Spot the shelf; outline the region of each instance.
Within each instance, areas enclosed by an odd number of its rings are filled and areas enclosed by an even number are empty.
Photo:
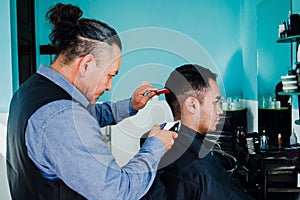
[[[245,110],[248,108],[245,107],[240,107],[242,108],[232,109],[222,110],[225,112],[232,112]],[[299,92],[299,94],[300,94],[300,93]]]
[[[280,43],[286,43],[295,42],[300,40],[300,35],[295,35],[297,36],[293,36],[282,38],[280,38],[275,42]]]
[[[300,95],[300,92],[278,92],[279,95]]]
[[[300,188],[268,188],[267,191],[270,192],[278,192],[276,193],[281,192],[292,192],[296,193],[300,192]]]
[[[56,48],[51,45],[47,44],[49,45],[40,45],[40,55],[47,55],[56,54]]]
[[[259,107],[258,109],[263,110],[285,110],[290,109],[288,107],[274,108],[263,108]],[[299,92],[299,94],[300,94],[300,93]]]

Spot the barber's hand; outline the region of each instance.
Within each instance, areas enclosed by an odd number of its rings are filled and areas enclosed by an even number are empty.
[[[146,82],[143,82],[142,85],[135,90],[131,98],[131,102],[133,109],[138,110],[142,109],[147,103],[156,93],[154,91],[158,90],[157,89],[153,87],[150,83]]]
[[[174,139],[178,137],[178,135],[177,133],[173,131],[161,130],[159,126],[158,125],[154,125],[149,134],[148,137],[157,137],[164,145],[166,151],[170,150],[174,143]]]

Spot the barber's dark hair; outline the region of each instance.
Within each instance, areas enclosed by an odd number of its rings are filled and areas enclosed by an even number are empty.
[[[198,65],[194,64],[185,64],[175,69],[170,75],[166,82],[165,87],[169,89],[171,93],[165,94],[166,100],[171,109],[174,119],[180,119],[181,115],[181,106],[180,102],[178,98],[184,99],[191,95],[197,97],[201,104],[206,92],[210,88],[208,80],[211,79],[216,81],[216,74],[212,72],[208,69]]]
[[[65,54],[67,61],[70,61],[77,57],[81,57],[90,53],[95,49],[97,45],[95,41],[100,41],[106,43],[110,45],[115,44],[121,49],[122,48],[120,39],[116,32],[113,28],[106,24],[100,21],[92,19],[81,18],[83,13],[79,7],[69,4],[64,4],[58,3],[49,9],[46,15],[46,17],[53,26],[53,29],[49,36],[53,46],[57,49],[57,54]]]

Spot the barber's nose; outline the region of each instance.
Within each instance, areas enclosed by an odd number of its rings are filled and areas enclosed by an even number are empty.
[[[106,91],[110,91],[112,88],[112,83],[111,82],[109,83],[108,84],[106,88]]]

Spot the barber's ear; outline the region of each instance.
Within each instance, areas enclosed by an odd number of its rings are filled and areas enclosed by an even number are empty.
[[[86,55],[81,58],[80,59],[78,63],[78,67],[80,72],[83,73],[88,69],[89,65],[93,64],[94,62],[95,64],[95,60],[93,55],[89,54]]]
[[[192,97],[188,97],[184,102],[185,106],[190,113],[196,113],[196,112],[199,108],[199,102],[196,98]]]

